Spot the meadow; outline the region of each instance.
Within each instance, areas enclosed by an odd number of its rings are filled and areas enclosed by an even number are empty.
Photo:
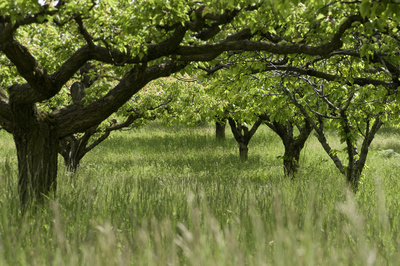
[[[17,190],[17,163],[12,137],[0,130],[0,265],[389,265],[396,265],[400,260],[400,183],[399,178],[400,162],[400,137],[397,129],[383,128],[373,142],[359,192],[355,195],[348,190],[344,177],[335,168],[314,137],[310,137],[302,153],[299,173],[295,180],[289,180],[283,176],[282,160],[278,156],[283,154],[283,146],[277,136],[266,127],[261,127],[249,144],[249,159],[246,163],[239,160],[237,146],[228,129],[226,141],[216,141],[212,124],[193,127],[163,127],[156,121],[140,129],[116,133],[84,158],[78,171],[72,174],[66,171],[60,160],[57,195],[44,205],[23,216],[20,212]],[[337,147],[342,147],[333,134],[329,134]]]

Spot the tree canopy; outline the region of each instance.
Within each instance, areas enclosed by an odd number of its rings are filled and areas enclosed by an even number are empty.
[[[18,156],[20,193],[23,203],[50,193],[56,187],[57,165],[57,149],[59,140],[98,125],[123,106],[150,81],[178,72],[189,73],[198,68],[208,69],[211,74],[215,69],[226,68],[232,55],[250,51],[258,56],[245,70],[249,75],[267,71],[295,75],[307,78],[319,78],[336,85],[326,85],[332,95],[342,90],[343,86],[350,88],[366,85],[364,95],[381,102],[389,97],[392,102],[398,99],[397,89],[399,82],[399,4],[395,1],[327,1],[323,0],[305,1],[292,0],[282,1],[213,0],[195,1],[182,0],[170,1],[133,1],[119,0],[96,1],[92,0],[43,2],[20,0],[0,3],[0,125],[14,136]],[[74,103],[71,95],[73,86],[78,80],[85,91],[85,103]],[[357,89],[350,89],[347,93],[357,95]]]

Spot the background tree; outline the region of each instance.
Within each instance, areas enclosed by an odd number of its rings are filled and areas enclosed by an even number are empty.
[[[305,93],[296,88],[292,93],[287,87],[284,89],[294,103],[313,127],[316,132],[316,136],[324,149],[333,161],[340,172],[344,174],[353,191],[357,191],[363,169],[365,165],[370,145],[375,135],[383,124],[382,120],[387,116],[387,110],[392,102],[386,100],[380,101],[375,99],[366,101],[364,92],[359,88],[355,89],[358,95],[351,91],[355,88],[345,88],[344,93],[334,100],[331,97],[330,100],[322,87],[320,90],[313,88],[317,97],[312,98],[316,100],[309,100],[304,98]],[[335,126],[341,138],[342,143],[346,144],[347,165],[342,162],[338,155],[338,151],[332,148],[326,137],[325,130],[326,119]],[[362,138],[361,151],[358,151],[357,139]],[[301,96],[302,100],[298,100]]]
[[[272,64],[277,65],[282,65],[289,60],[286,58],[277,62],[273,61],[275,56],[267,55],[263,53],[256,53],[237,52],[228,54],[227,58],[223,59],[215,65],[199,68],[207,72],[207,77],[213,81],[208,93],[217,99],[223,99],[226,103],[224,109],[224,113],[217,115],[227,117],[235,138],[239,145],[239,152],[241,159],[247,160],[248,144],[251,138],[261,124],[265,124],[281,138],[285,150],[283,156],[279,156],[283,159],[283,167],[285,175],[292,177],[297,173],[301,151],[311,132],[312,128],[305,118],[297,110],[286,95],[272,82],[268,76],[263,74],[259,75],[254,71],[255,63],[268,61]],[[246,124],[254,124],[250,127]]]
[[[342,49],[310,57],[305,55],[286,56],[258,53],[242,58],[242,62],[252,62],[246,69],[242,68],[241,72],[254,75],[264,72],[270,72],[269,77],[279,80],[282,76],[291,81],[281,86],[292,102],[306,118],[307,122],[317,131],[317,135],[322,145],[341,172],[345,174],[350,185],[356,191],[368,152],[368,148],[375,134],[390,113],[394,113],[394,98],[397,93],[399,69],[397,52],[399,44],[397,24],[392,22],[397,19],[390,8],[398,10],[398,4],[378,3],[370,3],[366,1],[347,3],[332,2],[321,6],[298,6],[304,8],[303,17],[299,18],[297,13],[287,16],[289,20],[295,19],[298,23],[291,36],[286,36],[288,22],[284,19],[274,27],[272,35],[271,31],[263,37],[277,44],[284,43],[297,38],[306,44],[315,38],[324,38],[325,33],[318,30],[321,26],[326,27],[327,32],[333,31],[331,26],[337,23],[338,12],[344,12],[352,25],[340,39],[343,44]],[[337,155],[336,151],[330,147],[323,131],[327,119],[332,121],[327,122],[335,125],[344,143],[346,143],[347,164],[343,164]],[[229,68],[232,64],[228,55],[224,62],[207,69],[211,71],[221,68]],[[363,137],[360,154],[358,153],[357,144],[358,134]],[[267,83],[278,86],[271,78]],[[360,13],[350,14],[357,9]],[[299,79],[297,82],[287,76]],[[346,7],[341,10],[339,6]],[[332,116],[332,111],[337,113]]]

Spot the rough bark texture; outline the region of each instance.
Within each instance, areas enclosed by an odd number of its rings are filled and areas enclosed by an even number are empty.
[[[291,145],[287,146],[285,146],[285,150],[283,159],[284,171],[285,176],[291,177],[294,178],[296,173],[298,172],[301,148],[297,149]]]
[[[24,209],[32,203],[37,202],[43,202],[44,199],[51,196],[56,189],[58,142],[57,132],[51,122],[46,119],[46,115],[38,112],[33,105],[30,106],[14,106],[13,111],[14,128],[13,135],[16,146],[18,159],[19,179],[19,185],[20,201]]]

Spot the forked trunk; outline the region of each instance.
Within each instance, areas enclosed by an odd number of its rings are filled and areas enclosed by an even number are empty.
[[[34,106],[16,108],[14,112],[14,121],[18,121],[17,126],[13,134],[14,140],[16,147],[18,160],[19,180],[19,194],[21,203],[24,210],[32,203],[40,203],[51,196],[56,190],[56,185],[58,154],[58,139],[56,131],[47,118],[36,111]]]
[[[239,153],[240,159],[245,162],[248,158],[248,146],[249,142],[261,124],[263,120],[260,118],[255,122],[250,130],[249,130],[247,126],[235,121],[233,118],[228,118],[228,121],[235,139],[239,145]]]
[[[266,125],[270,128],[277,134],[278,134],[282,141],[285,149],[283,158],[284,172],[285,176],[289,177],[294,178],[297,172],[298,172],[300,155],[303,148],[309,136],[312,131],[310,124],[306,121],[302,124],[297,124],[298,134],[295,138],[294,128],[294,124],[292,122],[288,121],[284,123],[277,121],[265,121]]]

